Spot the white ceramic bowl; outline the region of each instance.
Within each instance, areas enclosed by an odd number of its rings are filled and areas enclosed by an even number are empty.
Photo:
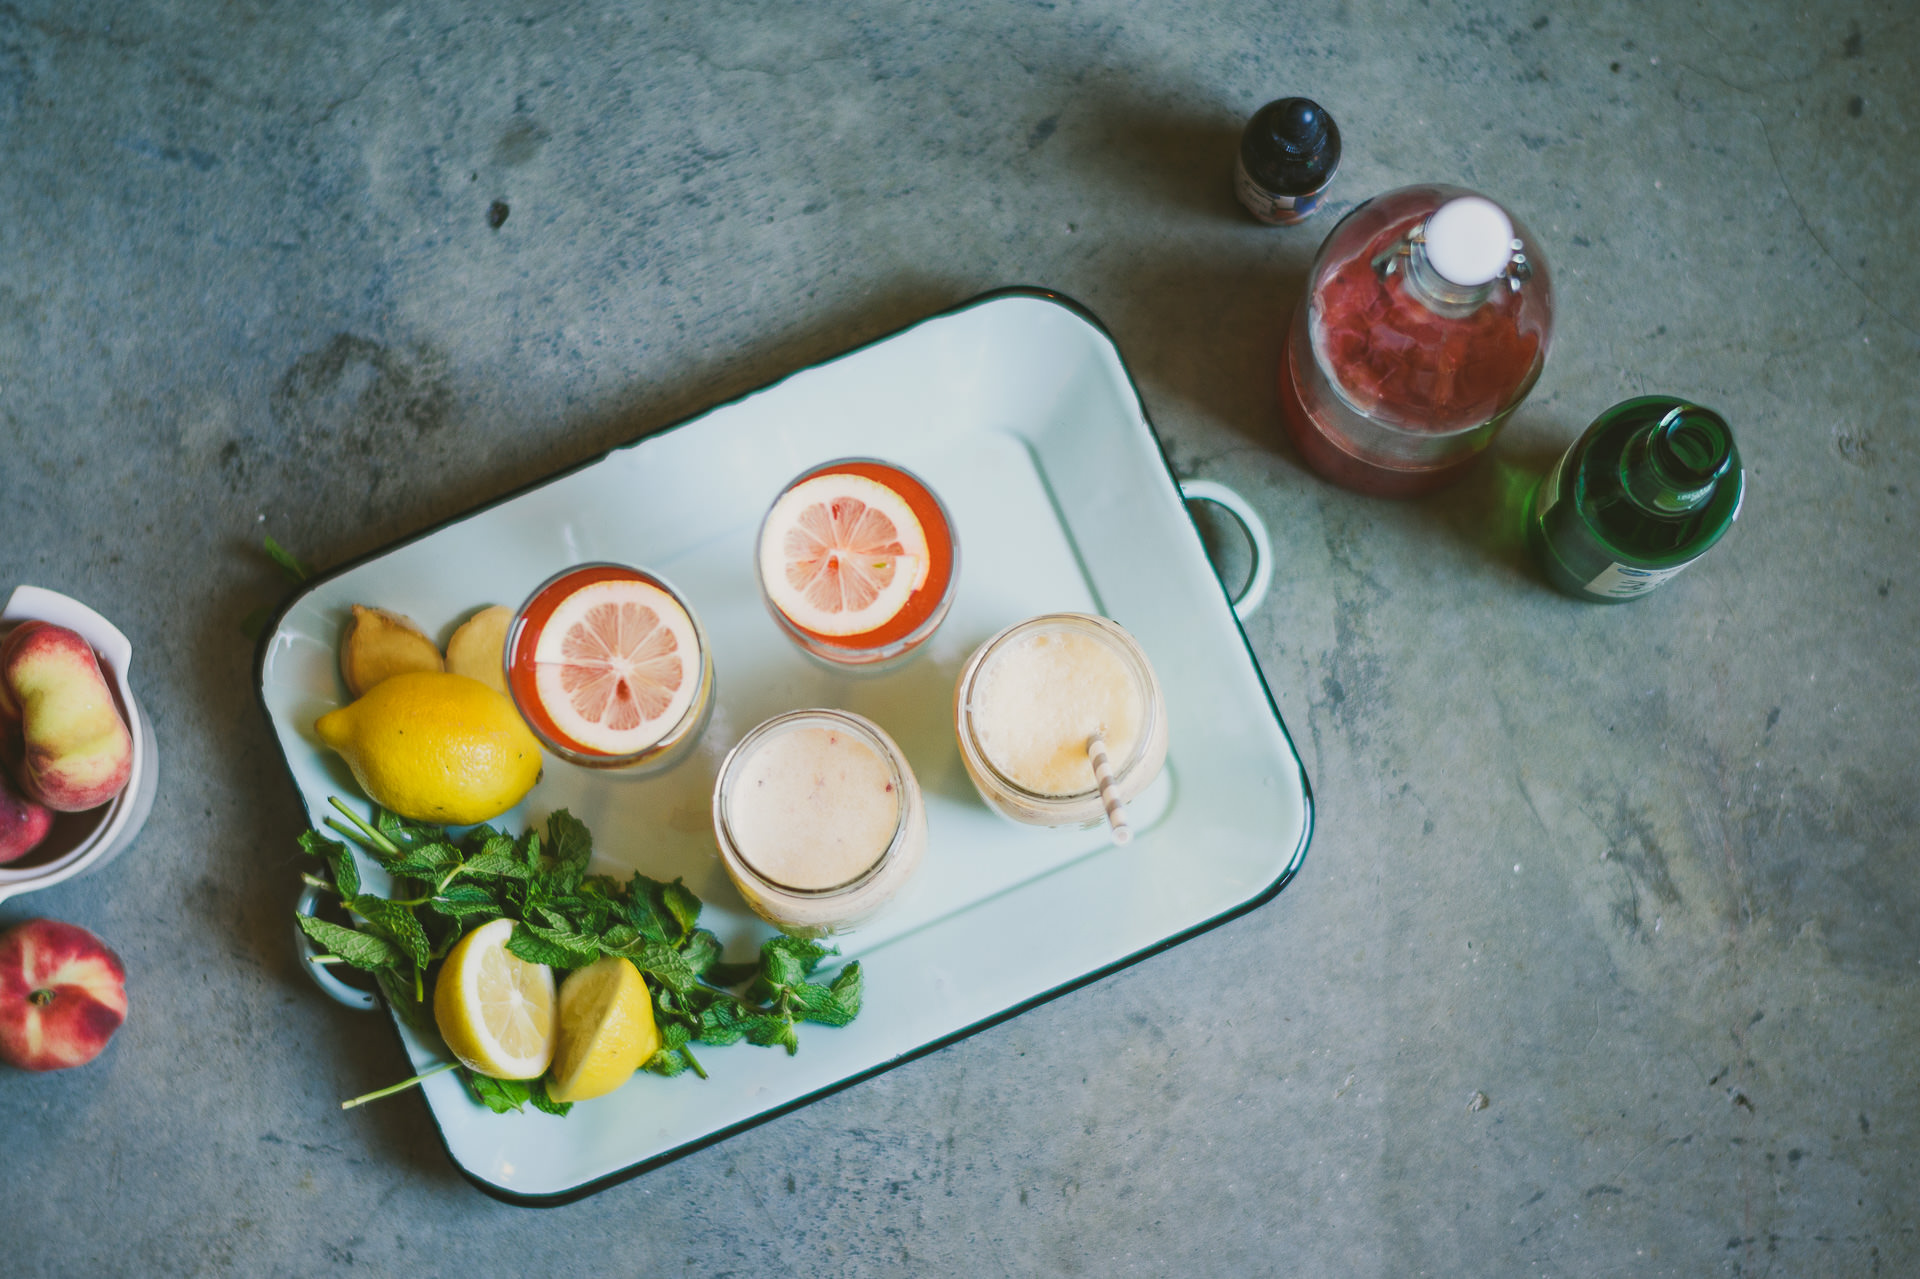
[[[128,679],[133,649],[125,636],[101,615],[72,598],[33,585],[16,588],[0,615],[0,633],[25,620],[41,620],[71,629],[87,640],[99,657],[131,730],[133,755],[130,778],[122,792],[106,805],[82,813],[58,814],[49,838],[23,858],[0,866],[0,902],[25,892],[48,887],[103,866],[132,843],[151,812],[157,785],[157,751],[151,724],[137,703]]]

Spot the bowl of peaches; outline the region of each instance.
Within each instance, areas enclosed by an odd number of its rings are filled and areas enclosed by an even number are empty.
[[[128,678],[133,649],[124,634],[94,610],[66,596],[39,587],[20,586],[0,613],[0,900],[71,879],[105,864],[132,842],[151,810],[157,782],[155,743],[151,725],[135,698]]]

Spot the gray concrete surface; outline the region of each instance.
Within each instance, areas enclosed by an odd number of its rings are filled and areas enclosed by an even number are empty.
[[[103,933],[130,965],[134,1014],[101,1062],[54,1077],[0,1071],[0,1266],[9,1276],[382,1274],[1893,1275],[1920,1273],[1920,1085],[1916,517],[1920,256],[1920,14],[1904,3],[1152,3],[549,4],[60,4],[0,3],[0,576],[78,594],[128,630],[164,754],[163,790],[141,844],[105,873],[0,907],[0,923],[46,913]],[[242,617],[283,590],[257,546],[264,530],[324,567],[989,287],[1021,281],[1065,290],[1112,327],[1179,470],[1238,485],[1274,525],[1282,572],[1248,633],[1317,789],[1320,828],[1300,879],[1254,914],[959,1045],[576,1205],[540,1214],[487,1200],[450,1170],[417,1100],[342,1114],[335,1103],[401,1073],[390,1034],[319,999],[286,944],[300,815],[253,699]],[[1331,489],[1302,470],[1276,431],[1274,356],[1306,263],[1339,210],[1384,187],[1430,179],[1465,181],[1511,202],[1549,247],[1562,299],[1555,352],[1535,396],[1474,476],[1432,500],[1390,505]],[[1625,609],[1586,608],[1544,589],[1514,540],[1513,500],[1600,408],[1653,389],[1699,396],[1734,422],[1750,467],[1747,511],[1723,547],[1661,593]],[[1233,139],[1246,112],[1289,91],[1326,102],[1348,136],[1334,212],[1288,232],[1245,221],[1227,191]]]

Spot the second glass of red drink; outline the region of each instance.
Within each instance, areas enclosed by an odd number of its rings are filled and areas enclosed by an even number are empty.
[[[862,457],[826,462],[801,474],[785,487],[762,522],[755,564],[762,597],[777,624],[806,653],[841,670],[862,672],[888,669],[911,656],[936,630],[951,608],[958,576],[959,548],[950,518],[939,498],[918,476],[894,464]]]

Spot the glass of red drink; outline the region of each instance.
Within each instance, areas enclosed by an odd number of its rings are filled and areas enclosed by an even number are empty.
[[[1283,355],[1280,390],[1286,430],[1305,461],[1327,479],[1365,493],[1397,497],[1425,494],[1451,481],[1485,448],[1533,386],[1544,366],[1552,328],[1552,291],[1545,258],[1527,230],[1499,205],[1462,188],[1426,184],[1392,191],[1360,204],[1333,229],[1316,256],[1305,297],[1295,311]]]
[[[656,772],[677,763],[698,741],[712,710],[714,677],[710,648],[699,623],[681,596],[656,575],[614,563],[589,563],[567,569],[542,584],[517,611],[509,626],[504,653],[505,679],[516,708],[546,748],[563,759],[586,767]]]
[[[851,458],[825,462],[799,475],[783,489],[763,520],[757,545],[756,569],[762,597],[777,624],[805,653],[845,671],[885,670],[911,656],[936,630],[951,608],[958,576],[959,546],[947,511],[935,493],[916,475],[896,465],[872,459]]]

